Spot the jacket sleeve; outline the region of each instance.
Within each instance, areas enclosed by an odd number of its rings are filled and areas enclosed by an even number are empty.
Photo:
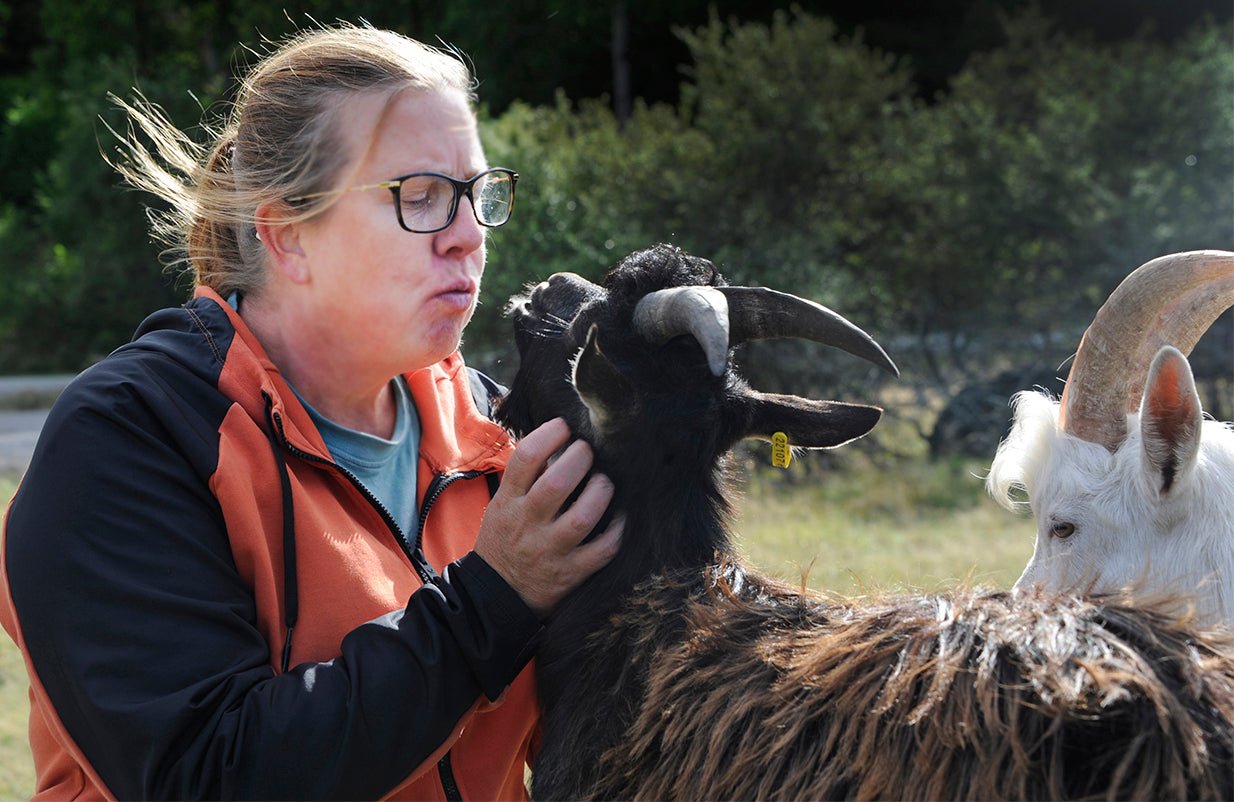
[[[405,608],[360,626],[345,637],[340,657],[327,663],[302,665],[277,677],[270,667],[270,649],[257,629],[254,601],[235,568],[217,500],[211,493],[191,439],[167,425],[169,410],[151,411],[150,402],[122,394],[102,401],[83,392],[69,392],[54,410],[7,518],[4,555],[13,600],[31,662],[67,731],[118,798],[376,798],[394,787],[438,748],[482,694],[495,698],[530,658],[539,623],[509,586],[474,553],[449,566],[439,581],[416,592]]]

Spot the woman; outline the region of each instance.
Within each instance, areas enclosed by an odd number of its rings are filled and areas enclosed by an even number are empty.
[[[132,183],[170,201],[173,212],[160,231],[177,235],[194,270],[196,290],[185,307],[154,313],[130,343],[81,375],[57,402],[6,519],[1,621],[25,654],[32,685],[31,741],[41,798],[519,798],[537,723],[529,660],[542,619],[562,597],[610,559],[620,537],[619,523],[582,545],[612,498],[611,482],[589,473],[591,452],[555,420],[514,445],[476,406],[490,403],[492,383],[465,368],[456,348],[476,303],[485,261],[485,230],[508,219],[518,176],[487,164],[478,138],[469,74],[458,59],[392,33],[362,27],[339,27],[300,34],[250,72],[217,142],[204,154],[144,101],[124,107],[155,145],[155,156],[130,137],[121,170]]]

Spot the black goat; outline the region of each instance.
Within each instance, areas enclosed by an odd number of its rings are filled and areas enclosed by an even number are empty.
[[[867,334],[818,304],[765,289],[727,287],[711,264],[667,245],[627,256],[598,286],[571,274],[557,274],[510,305],[522,363],[498,417],[519,435],[558,415],[595,448],[596,469],[612,477],[617,491],[610,509],[626,515],[624,544],[616,558],[564,601],[549,622],[537,660],[544,719],[543,746],[533,771],[533,797],[545,799],[1083,796],[1091,794],[1221,796],[1234,792],[1234,661],[1162,618],[1097,604],[1083,614],[1038,612],[1010,621],[1017,607],[1006,594],[974,593],[963,598],[919,597],[885,603],[878,614],[808,596],[740,567],[730,544],[725,467],[726,452],[741,438],[785,433],[794,447],[832,447],[868,433],[881,415],[876,407],[758,393],[727,368],[729,347],[753,338],[796,336],[830,343],[894,372],[894,364]],[[1060,632],[1095,632],[1120,615],[1139,622],[1141,640],[1185,644],[1138,661],[1140,641],[1119,650],[1094,635],[1055,655]],[[1069,717],[1115,722],[1111,709],[1137,725],[1118,743],[1140,745],[1098,760],[1090,736],[1062,724]],[[1150,699],[1135,671],[1162,654],[1178,678]],[[1074,694],[1042,700],[1040,653],[1058,662]],[[930,728],[940,692],[966,706],[964,716],[990,719]],[[985,754],[999,754],[1019,772],[1002,776],[974,765]],[[1157,743],[1163,751],[1148,782],[1138,773]],[[1179,717],[1152,739],[1152,712]],[[966,648],[943,659],[950,633],[962,634]],[[1008,733],[1006,749],[970,742]],[[913,752],[878,755],[883,745]],[[985,655],[981,643],[1001,644]],[[857,629],[874,640],[849,637]]]

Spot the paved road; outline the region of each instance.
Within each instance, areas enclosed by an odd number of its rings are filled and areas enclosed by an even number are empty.
[[[34,411],[0,411],[0,473],[21,472],[25,470],[32,454],[42,425],[47,415],[47,410]]]
[[[47,409],[0,409],[0,472],[8,473],[24,471],[32,454],[40,430],[47,415]],[[71,375],[57,376],[0,376],[0,407],[10,406],[15,399],[28,400],[32,398],[51,399],[72,379]]]

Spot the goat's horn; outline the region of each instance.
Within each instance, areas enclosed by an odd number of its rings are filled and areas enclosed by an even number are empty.
[[[1101,307],[1082,338],[1060,402],[1060,424],[1067,433],[1115,452],[1126,436],[1126,414],[1138,409],[1149,365],[1161,346],[1172,345],[1186,356],[1213,322],[1234,304],[1234,253],[1222,251],[1196,251],[1163,256],[1148,262],[1127,276]]]
[[[689,333],[702,347],[713,375],[720,376],[724,372],[729,344],[729,307],[726,299],[715,287],[693,286],[682,286],[655,291],[643,297],[636,306],[633,316],[633,327],[647,340],[658,343]]]
[[[894,375],[899,375],[898,369],[879,344],[864,331],[837,313],[815,302],[789,294],[761,287],[721,287],[717,290],[727,297],[731,329],[729,342],[734,346],[753,339],[794,338],[806,339],[839,348],[874,364]]]

